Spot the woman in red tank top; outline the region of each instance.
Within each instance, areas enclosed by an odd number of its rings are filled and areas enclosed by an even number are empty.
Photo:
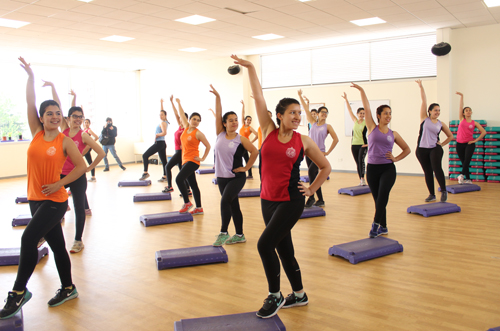
[[[63,217],[67,207],[67,195],[64,186],[79,178],[86,170],[85,163],[73,141],[59,132],[59,126],[64,120],[58,103],[53,100],[44,101],[40,106],[40,118],[37,111],[34,84],[34,74],[28,63],[21,57],[19,59],[28,75],[26,91],[28,122],[33,138],[28,149],[28,197],[32,218],[24,231],[21,241],[21,251],[17,276],[12,290],[8,294],[4,308],[0,312],[0,319],[6,319],[14,316],[31,299],[32,295],[26,287],[27,283],[33,272],[37,263],[38,255],[37,245],[41,238],[45,238],[53,252],[62,286],[57,292],[56,296],[48,301],[49,306],[57,306],[78,296],[77,288],[72,284],[71,269],[71,263],[67,252],[60,222]],[[73,158],[75,167],[64,179],[58,179],[67,156]]]
[[[251,62],[239,58],[233,54],[234,62],[247,68],[263,138],[260,163],[261,177],[261,203],[263,216],[266,227],[261,236],[258,243],[258,248],[263,264],[268,282],[269,296],[265,299],[262,308],[257,312],[257,316],[263,318],[269,318],[275,315],[281,307],[288,308],[307,305],[309,300],[303,289],[300,268],[295,258],[291,230],[303,212],[305,200],[305,196],[312,196],[327,178],[331,170],[330,164],[318,147],[310,138],[295,132],[300,123],[301,117],[300,103],[296,100],[289,98],[282,99],[276,107],[277,128],[269,117],[267,107],[255,68]],[[303,183],[299,182],[300,174],[300,164],[305,154],[319,167],[319,172],[313,183],[308,187]],[[293,291],[285,300],[280,291],[280,259]]]

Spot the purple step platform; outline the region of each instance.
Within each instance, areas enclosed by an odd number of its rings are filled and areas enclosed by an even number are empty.
[[[315,206],[314,206],[310,208],[305,208],[300,218],[309,218],[313,217],[326,216],[326,212],[322,208]]]
[[[176,223],[183,222],[193,221],[193,217],[190,213],[168,212],[167,213],[149,214],[140,216],[140,220],[144,225],[145,227],[157,225]]]
[[[210,174],[215,173],[215,169],[211,168],[207,169],[199,169],[195,171],[198,174]]]
[[[363,186],[358,186],[343,188],[339,189],[338,193],[341,194],[347,194],[353,196],[360,195],[364,194],[371,193],[369,186],[365,185]]]
[[[446,188],[447,192],[454,194],[475,191],[481,191],[481,187],[475,184],[456,184],[454,185],[447,185]],[[441,188],[438,188],[438,191],[441,192]]]
[[[205,246],[175,249],[157,251],[155,255],[158,270],[180,267],[224,262],[228,262],[228,257],[223,247],[216,247],[209,245],[211,246]]]
[[[15,203],[28,203],[28,199],[26,195],[21,195],[23,196],[20,196],[15,199]]]
[[[135,194],[133,198],[133,202],[152,201],[171,200],[171,194],[169,193],[164,193],[161,192],[157,193],[141,193]]]
[[[260,197],[260,188],[255,188],[251,189],[242,189],[238,195],[238,197],[242,198],[243,197]]]
[[[287,330],[277,314],[271,318],[265,319],[257,317],[255,312],[247,312],[238,314],[188,319],[183,319],[174,323],[174,331],[210,331],[214,330],[221,331],[285,331]]]
[[[364,261],[403,251],[403,246],[397,241],[380,236],[375,238],[368,238],[343,244],[333,246],[328,250],[329,255],[336,255],[347,259],[350,263],[355,264]]]
[[[500,331],[500,326],[498,327],[488,329],[488,331]]]
[[[28,224],[32,217],[32,215],[30,214],[21,214],[14,218],[13,219],[12,224],[13,228],[15,226],[24,226]]]
[[[217,178],[213,178],[212,181],[213,184],[218,185]]]
[[[20,248],[0,248],[0,264],[1,266],[12,265],[18,265],[19,263],[20,252]],[[48,255],[48,249],[46,246],[42,246],[38,248],[38,259],[37,263],[46,255]]]
[[[12,317],[8,319],[1,319],[0,322],[0,331],[22,331],[24,330],[23,317],[22,308],[19,312]]]
[[[460,212],[461,208],[457,205],[452,203],[444,202],[435,202],[437,203],[432,203],[413,206],[409,207],[407,210],[408,213],[416,213],[420,214],[425,217],[433,216],[451,213]]]
[[[147,186],[151,185],[151,181],[149,180],[122,180],[118,182],[118,186],[120,187],[125,186]]]

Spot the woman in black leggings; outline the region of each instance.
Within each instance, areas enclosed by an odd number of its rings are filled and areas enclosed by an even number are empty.
[[[78,296],[78,292],[72,282],[71,269],[71,262],[65,246],[65,242],[60,222],[66,211],[68,198],[64,186],[79,178],[85,173],[86,167],[82,157],[73,141],[59,132],[59,126],[64,119],[59,106],[54,100],[44,101],[40,106],[40,118],[37,112],[33,72],[29,65],[23,58],[19,58],[28,76],[26,91],[28,121],[33,139],[28,149],[28,197],[32,218],[23,233],[21,240],[20,260],[16,280],[12,290],[8,294],[5,306],[0,311],[0,319],[6,319],[15,316],[27,302],[31,299],[32,295],[26,287],[28,281],[32,275],[37,263],[38,257],[37,244],[43,236],[51,248],[62,285],[53,298],[49,300],[48,305],[54,307]],[[67,156],[74,160],[75,169],[63,179],[58,179]]]
[[[85,119],[84,124],[84,130],[82,130],[90,136],[96,141],[98,140],[98,136],[90,129],[91,122],[89,119]],[[84,155],[85,158],[89,166],[93,162],[91,154],[92,149],[91,149],[89,145],[87,150],[87,148],[83,151]],[[90,182],[96,182],[95,173],[95,168],[92,168],[91,173],[91,179],[87,180]]]
[[[247,242],[243,232],[243,216],[240,209],[238,196],[246,181],[245,172],[252,167],[257,157],[258,152],[255,146],[246,138],[238,134],[238,118],[235,112],[229,111],[222,116],[222,109],[220,95],[211,85],[211,91],[216,97],[216,130],[217,138],[214,150],[216,167],[215,168],[218,186],[221,196],[220,208],[221,210],[221,230],[212,246],[221,246],[225,244],[233,244]],[[228,232],[228,227],[232,217],[235,226],[236,234],[231,237]],[[244,153],[248,153],[249,150],[250,156],[244,167],[242,162]]]
[[[439,104],[433,102],[427,110],[427,103],[425,91],[421,80],[416,80],[420,89],[422,102],[420,110],[420,119],[421,123],[417,145],[416,154],[424,172],[426,184],[430,195],[425,199],[425,202],[431,202],[436,200],[434,185],[434,174],[438,182],[441,189],[441,202],[445,202],[447,198],[446,182],[442,165],[443,149],[442,147],[449,143],[453,138],[453,136],[447,125],[439,120],[440,110]],[[441,130],[446,134],[447,139],[441,143],[439,137]]]
[[[312,196],[326,179],[331,170],[330,165],[324,155],[313,141],[308,137],[295,132],[300,123],[301,117],[300,103],[296,100],[289,98],[281,99],[276,108],[278,127],[277,129],[268,114],[267,107],[255,68],[251,62],[239,58],[233,54],[234,62],[247,68],[263,138],[260,154],[261,194],[261,204],[264,221],[266,227],[261,236],[258,243],[258,248],[267,278],[269,294],[262,307],[257,313],[258,317],[269,318],[275,315],[281,307],[288,308],[307,305],[308,299],[303,288],[300,268],[294,256],[294,248],[291,235],[291,231],[304,210],[305,196]],[[305,155],[309,156],[320,170],[314,182],[308,187],[300,181],[300,163]],[[285,300],[280,291],[280,259],[293,291]]]
[[[161,121],[156,128],[155,135],[155,143],[151,146],[148,149],[142,156],[143,160],[144,173],[139,180],[146,180],[150,176],[148,172],[149,161],[149,157],[157,153],[158,153],[162,165],[163,173],[163,177],[157,182],[163,182],[167,181],[166,171],[165,167],[167,163],[166,150],[166,144],[165,139],[167,132],[167,125],[169,124],[167,120],[167,114],[163,106],[163,99],[161,99],[161,108],[159,117]]]

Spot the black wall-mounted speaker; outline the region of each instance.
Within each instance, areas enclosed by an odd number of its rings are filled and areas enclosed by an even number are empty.
[[[228,68],[228,73],[232,75],[236,75],[237,74],[240,72],[240,66],[238,65],[233,65]]]
[[[441,42],[441,43],[436,44],[432,47],[431,51],[434,55],[439,56],[443,56],[448,54],[451,50],[451,45],[445,42]]]

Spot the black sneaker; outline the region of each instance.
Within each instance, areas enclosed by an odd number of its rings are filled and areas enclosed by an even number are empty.
[[[127,169],[123,166],[120,166],[120,168],[124,171]]]
[[[57,290],[56,294],[53,298],[48,301],[48,306],[53,307],[58,306],[69,300],[74,299],[78,297],[78,293],[76,289],[75,285],[72,285],[72,288],[70,289],[61,288]]]
[[[297,297],[293,291],[291,294],[290,294],[286,297],[284,306],[282,307],[283,309],[295,307],[300,306],[304,306],[308,304],[308,298],[306,293],[303,294],[305,295],[301,298]]]
[[[313,196],[310,196],[307,201],[305,205],[305,208],[311,208],[314,204],[316,200],[315,199]]]
[[[109,168],[106,168],[102,171],[104,172],[108,172],[109,170]]]
[[[143,174],[139,180],[143,181],[144,180],[145,180],[151,176],[147,173],[143,173]]]
[[[0,312],[0,319],[7,319],[12,317],[18,313],[21,309],[23,305],[27,303],[32,297],[32,293],[30,293],[27,288],[23,294],[18,294],[12,291],[9,291],[7,299],[5,301],[6,303],[4,307]]]
[[[314,205],[314,206],[321,207],[325,207],[325,202],[323,200],[319,200],[315,202]]]
[[[279,309],[285,304],[285,300],[283,296],[280,291],[280,298],[276,298],[275,296],[271,294],[264,300],[264,304],[260,310],[256,313],[257,316],[261,318],[270,318],[275,315],[276,315]]]
[[[446,190],[441,192],[441,197],[440,201],[442,202],[446,202],[447,200],[448,193]]]
[[[174,190],[171,186],[166,186],[162,191],[163,193],[167,193],[175,191]]]
[[[431,195],[428,196],[425,200],[425,202],[429,202],[436,201],[436,196],[431,194]]]

